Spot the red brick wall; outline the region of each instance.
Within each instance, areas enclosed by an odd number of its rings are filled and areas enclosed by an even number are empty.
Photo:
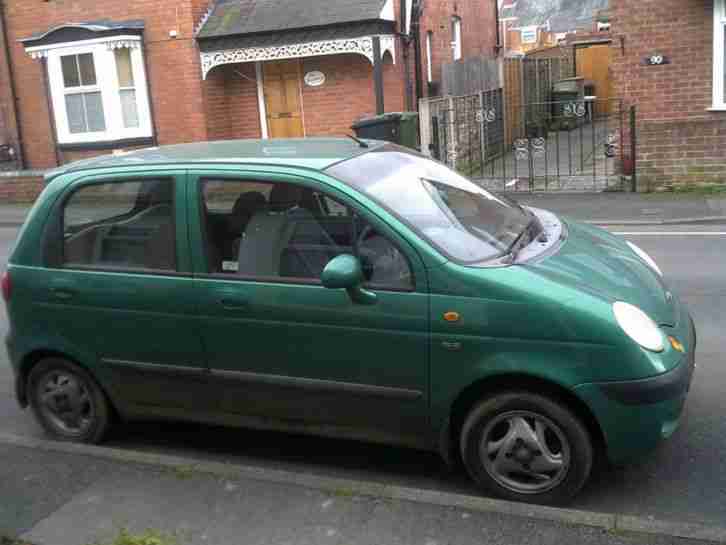
[[[708,112],[712,100],[713,18],[713,0],[643,0],[636,2],[625,0],[611,0],[612,61],[615,95],[623,98],[626,104],[637,106],[638,158],[638,176],[643,187],[675,182],[691,183],[726,180],[726,112]],[[658,66],[645,66],[642,61],[653,54],[666,55],[672,64]]]
[[[303,99],[306,134],[310,136],[340,136],[353,133],[350,128],[353,122],[364,116],[376,115],[376,104],[372,65],[365,57],[358,55],[345,55],[304,59],[302,67],[303,74],[312,70],[319,70],[326,74],[326,81],[321,87],[310,87],[303,84]],[[405,110],[403,63],[399,44],[397,44],[397,64],[393,65],[389,55],[385,56],[383,73],[384,85],[384,105],[386,113]]]
[[[214,68],[210,71],[204,84],[208,138],[212,140],[242,138],[257,138],[261,136],[255,69],[253,62],[244,64],[226,65]]]
[[[22,203],[32,203],[37,197],[43,189],[43,178],[38,176],[3,177],[0,177],[0,202],[5,204]]]
[[[432,31],[432,75],[434,81],[441,81],[441,64],[453,62],[453,52],[451,47],[452,35],[452,16],[460,16],[462,23],[462,58],[480,56],[489,57],[493,56],[496,43],[496,0],[430,0],[425,2],[420,22],[422,77],[426,83],[426,36],[428,31]]]
[[[7,51],[0,51],[0,144],[12,143],[17,144],[17,133],[15,129],[15,122],[12,104],[12,95],[10,85],[10,70],[8,64]],[[4,48],[4,29],[0,27],[0,47]]]
[[[207,133],[198,54],[193,37],[193,29],[207,5],[206,0],[194,0],[187,2],[166,2],[143,0],[81,2],[77,0],[55,0],[51,2],[30,2],[23,0],[8,0],[5,5],[11,53],[16,69],[16,84],[23,125],[28,168],[44,168],[56,165],[49,114],[43,84],[42,63],[27,56],[18,40],[61,23],[105,19],[118,20],[141,19],[145,21],[145,40],[153,107],[157,124],[159,143],[164,144],[206,139]],[[178,36],[175,40],[169,37],[169,30],[177,30]]]

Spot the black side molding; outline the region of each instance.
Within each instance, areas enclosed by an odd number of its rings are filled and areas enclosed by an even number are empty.
[[[227,380],[309,390],[311,391],[342,392],[351,394],[396,399],[413,400],[420,399],[423,395],[422,391],[392,387],[307,378],[228,370],[213,369],[211,373],[213,377],[217,377]]]
[[[100,362],[113,367],[139,370],[172,375],[201,376],[209,373],[207,369],[200,367],[160,364],[145,362],[108,358],[102,358]]]

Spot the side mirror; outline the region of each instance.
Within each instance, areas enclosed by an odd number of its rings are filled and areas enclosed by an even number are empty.
[[[361,287],[364,281],[364,278],[360,262],[355,256],[348,254],[342,254],[332,259],[325,267],[321,275],[321,280],[324,287],[331,289],[346,289],[350,297],[355,303],[364,304],[374,304],[377,299],[376,294]]]

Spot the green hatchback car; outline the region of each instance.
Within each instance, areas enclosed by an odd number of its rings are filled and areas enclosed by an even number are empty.
[[[401,445],[436,451],[449,463],[461,462],[473,480],[487,493],[508,499],[553,504],[571,500],[586,482],[598,452],[617,464],[645,453],[676,430],[693,373],[696,336],[690,315],[648,254],[617,236],[492,194],[443,165],[413,151],[382,142],[339,139],[213,142],[153,148],[70,164],[48,175],[48,183],[22,227],[1,284],[11,323],[6,341],[21,407],[29,406],[52,438],[98,443],[115,419],[175,419],[292,431]]]

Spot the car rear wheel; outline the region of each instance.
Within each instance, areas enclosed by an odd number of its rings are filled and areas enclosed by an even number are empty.
[[[472,479],[486,492],[508,500],[554,505],[564,503],[572,499],[582,487],[590,475],[593,461],[592,441],[586,427],[570,409],[551,399],[527,392],[506,392],[488,398],[475,405],[465,420],[460,437],[460,446],[463,462]]]
[[[99,443],[111,425],[111,413],[109,405],[103,392],[92,377],[83,369],[77,365],[61,358],[48,358],[37,363],[32,369],[28,378],[28,391],[30,404],[38,421],[50,436],[59,440],[88,443]]]

